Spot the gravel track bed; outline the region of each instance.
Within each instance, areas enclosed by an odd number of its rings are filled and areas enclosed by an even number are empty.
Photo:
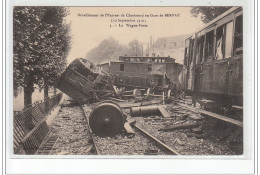
[[[61,109],[58,115],[54,120],[50,127],[51,132],[59,136],[57,143],[53,148],[50,154],[61,155],[86,155],[90,154],[89,150],[92,146],[89,142],[90,137],[87,128],[87,123],[86,119],[83,114],[81,108],[78,106],[73,106],[70,101],[65,101],[61,108]]]
[[[236,151],[235,149],[231,149],[230,140],[226,138],[232,135],[233,130],[228,128],[234,127],[224,123],[219,123],[214,120],[206,118],[202,120],[195,120],[189,117],[183,118],[181,114],[176,114],[172,108],[177,107],[172,104],[167,106],[167,111],[173,114],[173,118],[165,118],[162,116],[134,117],[137,126],[145,130],[158,139],[175,150],[182,155],[235,155],[242,154],[241,151]],[[154,155],[167,155],[159,149],[156,145],[147,138],[136,131],[136,136],[130,139],[123,135],[119,135],[112,138],[102,138],[96,137],[96,140],[100,149],[101,153],[105,155],[141,155],[146,154],[150,150],[156,154]],[[193,133],[191,129],[180,129],[172,131],[158,131],[158,129],[177,124],[186,124],[189,123],[197,123],[198,127],[202,127],[202,133]],[[189,111],[185,109],[180,110],[192,116],[196,116],[201,115]],[[85,106],[86,111],[91,111],[92,107],[90,106]],[[129,115],[129,110],[124,110],[125,113]],[[226,125],[226,128],[219,128],[225,125]],[[128,115],[128,120],[130,117]]]
[[[175,150],[182,155],[234,155],[241,154],[242,151],[238,152],[230,147],[230,139],[225,139],[232,136],[231,132],[235,131],[240,133],[243,133],[237,130],[232,130],[232,127],[228,126],[225,128],[218,128],[217,122],[206,118],[201,120],[195,120],[189,117],[182,117],[180,114],[176,113],[172,110],[175,106],[171,104],[166,108],[173,116],[170,118],[165,118],[161,116],[135,117],[131,118],[136,120],[136,126],[137,126],[145,130],[158,139]],[[93,144],[89,143],[90,138],[87,126],[87,121],[80,107],[72,104],[73,103],[67,99],[62,106],[58,115],[51,124],[50,129],[53,134],[59,137],[57,142],[54,146],[50,153],[54,155],[90,155],[92,154],[90,150]],[[98,147],[102,155],[168,155],[156,146],[154,142],[150,141],[147,137],[143,136],[139,131],[135,130],[136,134],[134,138],[129,138],[123,133],[116,136],[103,138],[96,136],[94,136]],[[170,131],[159,131],[160,128],[178,124],[184,124],[187,123],[197,123],[202,129],[202,133],[194,133],[191,128],[187,129],[181,129]],[[83,105],[87,116],[89,115],[95,105]],[[184,112],[190,115],[199,115],[183,109]],[[130,119],[129,110],[124,110],[124,114],[128,114],[128,119]],[[217,136],[216,132],[221,132]]]
[[[113,137],[108,137],[104,138],[97,136],[94,135],[97,145],[102,155],[148,155],[152,154],[165,155],[165,153],[160,150],[155,144],[138,132],[136,132],[136,134],[134,138],[129,138],[123,134],[120,134]],[[87,115],[89,115],[94,106],[95,105],[84,105],[84,109]]]
[[[165,118],[162,116],[151,116],[147,117],[135,117],[136,121],[137,121],[136,125],[142,128],[166,144],[174,149],[182,155],[237,155],[236,151],[230,149],[229,141],[225,140],[221,140],[221,138],[214,134],[212,129],[210,125],[212,125],[212,121],[205,119],[197,121],[193,119],[188,117],[184,119],[177,117],[169,118]],[[159,131],[159,129],[176,124],[180,124],[197,123],[199,127],[204,127],[202,129],[202,133],[198,134],[193,133],[191,129],[181,129],[169,131]],[[194,113],[188,112],[192,115],[199,115]],[[170,111],[169,107],[168,105],[168,111]]]
[[[112,138],[109,137],[105,138],[95,137],[96,139],[96,143],[97,143],[102,155],[166,155],[165,153],[152,142],[141,134],[137,132],[134,138],[126,138],[128,137],[122,135],[118,135]]]

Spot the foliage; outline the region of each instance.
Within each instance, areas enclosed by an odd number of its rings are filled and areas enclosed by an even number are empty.
[[[14,93],[20,87],[29,88],[33,92],[33,85],[36,84],[41,88],[43,87],[44,83],[51,86],[55,84],[56,79],[65,68],[66,64],[66,58],[70,49],[70,42],[71,38],[69,34],[70,30],[69,25],[64,24],[64,17],[68,15],[68,10],[63,7],[15,7],[13,11],[13,42],[14,82]]]
[[[129,48],[128,55],[131,56],[142,56],[143,54],[143,47],[141,43],[137,40],[134,40],[132,41],[128,44]]]
[[[192,16],[197,17],[200,15],[201,19],[205,24],[209,22],[226,11],[232,7],[215,7],[211,6],[213,7],[193,7],[190,11],[192,15]]]
[[[118,58],[118,56],[125,55],[128,53],[128,49],[126,46],[119,44],[119,42],[114,39],[115,38],[110,37],[109,38],[102,41],[99,45],[88,52],[86,56],[86,59],[90,60],[96,63],[100,63],[111,60],[114,60]]]
[[[87,53],[86,58],[87,59],[96,63],[101,63],[106,61],[117,60],[119,56],[123,56],[127,55],[132,56],[142,56],[142,45],[138,40],[134,40],[129,43],[128,46],[123,45],[121,44],[112,37],[108,37],[110,38],[104,40],[96,47],[91,50]]]

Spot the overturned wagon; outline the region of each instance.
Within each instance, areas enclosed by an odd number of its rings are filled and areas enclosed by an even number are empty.
[[[63,92],[79,103],[82,104],[94,102],[101,100],[108,96],[113,96],[114,94],[112,82],[112,77],[103,71],[99,69],[91,62],[84,59],[80,58],[74,60],[67,68],[63,73],[60,78],[56,86]]]
[[[69,96],[74,100],[81,104],[97,102],[102,100],[108,97],[115,96],[114,86],[112,85],[113,79],[110,75],[99,69],[92,63],[84,59],[75,59],[67,68],[61,76],[56,86],[63,92]],[[91,130],[97,135],[102,136],[111,136],[117,134],[121,132],[123,128],[125,120],[125,117],[122,113],[120,108],[117,104],[113,102],[106,101],[96,106],[96,107],[91,113],[89,117],[89,122]]]

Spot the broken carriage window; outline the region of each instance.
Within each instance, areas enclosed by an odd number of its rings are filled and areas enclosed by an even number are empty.
[[[185,42],[185,46],[184,59],[184,65],[187,66],[188,66],[188,61],[189,49],[190,39],[186,39]]]
[[[232,49],[232,38],[233,34],[232,36],[233,32],[233,21],[232,21],[226,24],[226,29],[225,44],[225,58],[227,58],[231,57]]]
[[[193,60],[193,53],[194,43],[194,39],[192,39],[191,38],[190,43],[189,49],[190,53],[188,57],[188,64],[189,66],[192,62]]]
[[[197,50],[197,55],[196,56],[197,64],[201,63],[203,59],[204,41],[205,35],[201,36],[198,40],[198,42],[197,47],[198,45]]]
[[[243,53],[243,16],[241,15],[237,17],[235,22],[235,26],[234,41],[234,55],[238,55]]]
[[[209,58],[213,57],[213,52],[214,36],[214,30],[211,31],[206,34],[206,38],[205,53],[205,60],[206,62]]]
[[[217,28],[216,33],[216,57],[215,57],[218,61],[218,59],[222,59],[231,57],[232,41],[233,23],[232,21],[228,23]]]
[[[224,45],[225,45],[224,41],[225,25],[221,25],[223,26],[218,27],[216,31],[216,55],[215,57],[217,60],[225,58],[224,57]]]

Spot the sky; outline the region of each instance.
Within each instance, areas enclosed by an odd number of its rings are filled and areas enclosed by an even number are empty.
[[[70,14],[66,18],[66,22],[71,24],[72,42],[72,47],[68,56],[68,63],[77,58],[83,58],[86,56],[87,52],[96,47],[102,41],[109,38],[110,36],[118,40],[120,44],[124,44],[126,45],[131,41],[135,39],[143,43],[148,43],[150,40],[150,36],[152,36],[155,42],[159,37],[168,37],[182,35],[191,34],[200,28],[204,25],[200,19],[193,17],[190,13],[190,7],[69,7]]]

